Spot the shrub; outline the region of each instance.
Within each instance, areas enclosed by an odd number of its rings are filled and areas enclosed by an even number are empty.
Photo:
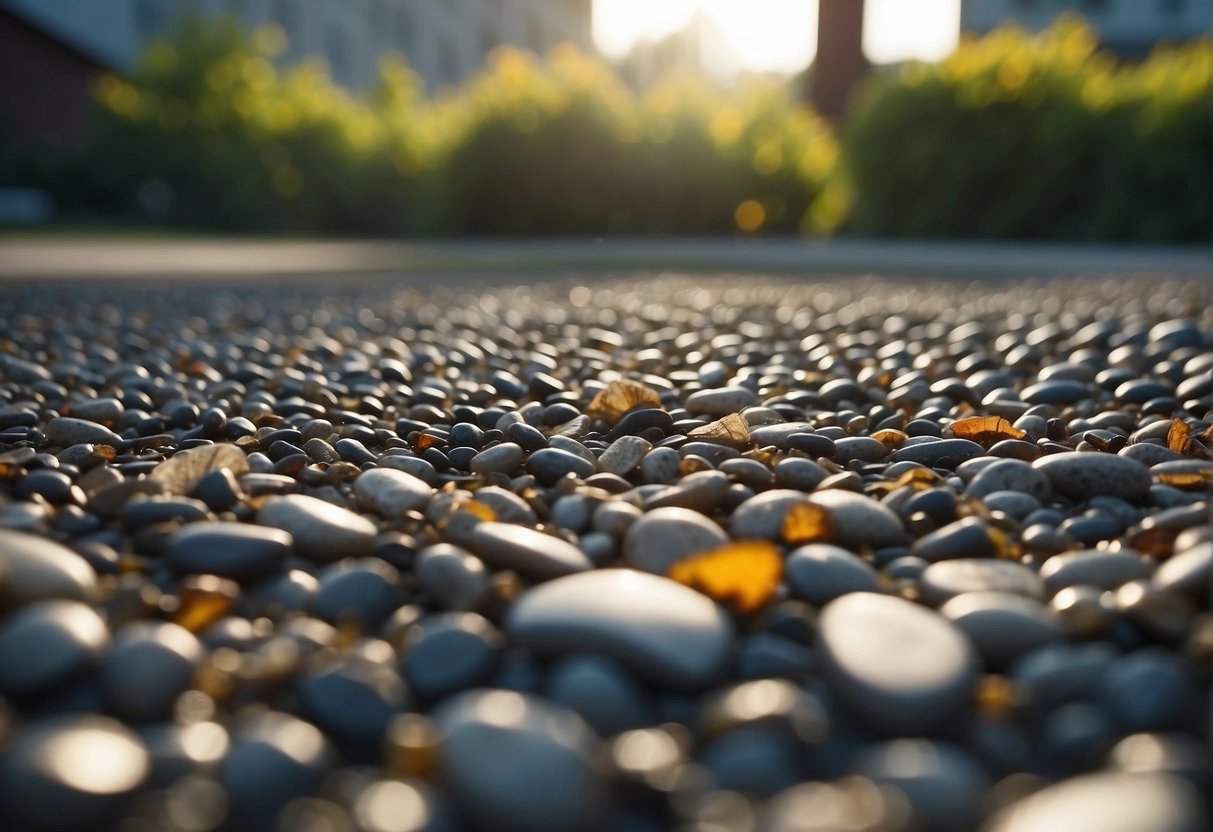
[[[965,43],[940,65],[907,65],[899,75],[873,81],[843,133],[846,181],[838,185],[855,195],[848,228],[859,234],[1168,242],[1207,239],[1213,224],[1210,200],[1211,51],[1208,42],[1158,52],[1140,65],[1122,67],[1097,50],[1092,32],[1076,21],[1066,19],[1035,39],[1014,28],[1001,29],[978,41]]]

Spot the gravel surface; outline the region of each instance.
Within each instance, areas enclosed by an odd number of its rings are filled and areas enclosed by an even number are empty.
[[[3,286],[0,310],[0,824],[4,830],[328,831],[529,830],[812,832],[1200,832],[1210,812],[1210,670],[1213,653],[1213,283],[1164,277],[987,281],[648,276],[605,279],[329,279]]]

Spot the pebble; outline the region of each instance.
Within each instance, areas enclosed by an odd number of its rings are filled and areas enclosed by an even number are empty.
[[[167,541],[165,559],[178,571],[187,574],[211,574],[242,581],[251,581],[274,575],[285,564],[293,549],[294,540],[289,533],[276,529],[245,524],[224,522],[195,522],[174,533]]]
[[[490,587],[491,575],[486,569],[484,563],[469,552],[449,544],[436,544],[418,552],[413,571],[419,587],[440,609],[455,610],[468,610],[477,605],[484,598]]]
[[[40,600],[59,598],[82,601],[94,600],[98,593],[96,575],[86,561],[73,551],[48,539],[0,528],[0,611]]]
[[[688,557],[720,547],[728,542],[728,537],[721,528],[700,513],[685,508],[665,507],[649,511],[631,525],[623,538],[623,556],[628,565],[637,569],[661,575],[667,574],[672,566]]]
[[[57,447],[64,448],[78,444],[106,445],[115,448],[122,448],[125,443],[119,435],[103,425],[84,419],[60,416],[49,420],[43,432],[48,442]]]
[[[1102,832],[1198,832],[1205,827],[1205,808],[1195,790],[1182,780],[1165,775],[1100,772],[1076,777],[1048,787],[1014,803],[986,827],[986,832],[1053,832],[1057,830],[1098,830]]]
[[[1111,454],[1095,453],[1063,452],[1042,457],[1031,465],[1047,476],[1054,490],[1060,495],[1077,500],[1083,500],[1102,495],[1119,497],[1131,501],[1141,500],[1148,494],[1151,481],[1150,469],[1135,460]]]
[[[952,744],[919,739],[899,739],[876,745],[863,753],[856,764],[857,773],[880,785],[894,787],[907,799],[914,824],[924,829],[961,832],[974,829],[982,815],[984,798],[990,783],[980,764],[966,751]]]
[[[875,592],[878,586],[878,576],[874,568],[846,549],[830,544],[819,543],[802,546],[789,553],[784,563],[784,576],[793,595],[816,606],[821,606],[850,592]]]
[[[940,607],[939,612],[968,636],[987,668],[993,670],[1004,669],[1019,657],[1041,646],[1062,640],[1065,635],[1059,622],[1047,607],[1039,601],[1016,594],[1004,592],[970,592],[951,598]]]
[[[935,562],[951,559],[979,559],[997,556],[998,550],[988,525],[977,517],[967,517],[918,538],[910,548],[910,554],[929,562]]]
[[[733,626],[727,614],[707,597],[668,579],[632,570],[608,569],[556,579],[525,592],[510,610],[504,629],[509,642],[544,654],[557,655],[589,650],[608,655],[651,682],[679,689],[701,689],[722,676],[733,640]]]
[[[178,696],[188,689],[195,673],[205,656],[205,650],[194,635],[183,627],[167,622],[140,621],[127,624],[115,632],[113,644],[102,659],[98,672],[101,694],[108,710],[126,720],[137,722],[165,720],[170,716]]]
[[[742,503],[734,510],[729,523],[729,533],[735,539],[759,539],[778,540],[782,538],[782,529],[785,518],[793,506],[808,502],[805,494],[798,491],[783,489],[774,489],[754,496]]]
[[[57,686],[73,681],[95,666],[109,644],[109,632],[103,619],[88,605],[72,600],[50,600],[33,603],[6,617],[0,623],[0,696],[23,697],[48,694]]]
[[[348,560],[328,566],[320,573],[315,593],[310,600],[310,611],[319,618],[334,625],[352,627],[365,631],[376,629],[405,603],[405,595],[399,586],[399,573],[393,566],[378,558],[369,557]]]
[[[707,470],[688,474],[677,483],[655,492],[644,500],[643,506],[646,511],[667,507],[676,507],[689,509],[704,514],[711,514],[721,503],[731,484],[728,476],[721,471]]]
[[[819,490],[808,496],[808,501],[827,509],[831,513],[836,530],[835,543],[851,549],[867,546],[874,548],[903,545],[910,540],[898,517],[886,506],[866,496],[842,490]]]
[[[435,715],[443,752],[439,758],[439,777],[476,828],[490,831],[524,829],[539,832],[595,827],[604,812],[607,784],[595,761],[598,743],[591,728],[573,711],[533,695],[501,690],[484,689],[468,692],[445,704]]]
[[[300,554],[320,562],[331,562],[347,557],[358,557],[370,554],[377,531],[375,525],[365,518],[339,506],[311,496],[293,494],[271,498],[257,513],[257,522],[262,525],[280,529],[293,536],[296,549]]]
[[[312,669],[298,681],[297,693],[303,711],[342,751],[346,759],[370,762],[378,758],[389,723],[407,705],[406,688],[399,675],[389,666],[358,656],[354,656]]]
[[[551,485],[562,478],[571,474],[581,479],[591,476],[597,468],[596,463],[563,449],[552,447],[539,450],[531,454],[526,463],[526,470],[544,485]]]
[[[1066,587],[1080,585],[1092,586],[1108,590],[1114,589],[1130,581],[1150,577],[1153,570],[1150,564],[1136,551],[1124,549],[1119,551],[1085,550],[1056,555],[1045,562],[1040,571],[1040,576],[1052,592]]]
[[[1038,468],[1018,459],[1005,459],[992,463],[981,470],[966,486],[965,493],[968,497],[983,498],[997,492],[1015,492],[1031,496],[1041,501],[1047,501],[1052,495],[1052,486],[1048,477]]]
[[[977,661],[965,635],[937,613],[899,598],[871,593],[851,593],[830,603],[821,612],[818,645],[826,675],[841,701],[869,724],[891,733],[930,733],[945,727],[964,708],[976,678]]]
[[[521,526],[506,523],[484,522],[476,525],[468,542],[469,549],[492,568],[512,569],[538,579],[548,579],[592,569],[593,563],[578,547],[554,536]]]
[[[405,640],[402,673],[411,691],[424,700],[432,701],[487,683],[497,668],[503,645],[501,633],[479,614],[451,612],[430,616],[413,625]]]
[[[354,481],[354,491],[359,502],[364,508],[375,511],[381,516],[389,519],[398,517],[409,511],[423,509],[433,494],[433,488],[421,479],[403,471],[387,468],[375,468],[362,472]]]
[[[1152,581],[1157,588],[1166,592],[1185,594],[1199,600],[1207,598],[1213,579],[1213,541],[1206,541],[1184,551],[1177,552],[1160,566],[1153,574]]]
[[[981,445],[966,439],[951,438],[904,445],[893,453],[891,458],[893,462],[913,461],[930,467],[945,467],[954,468],[962,462],[976,457],[984,452]]]
[[[654,721],[654,714],[646,690],[620,663],[606,656],[591,654],[573,654],[555,662],[546,679],[545,692],[551,700],[578,713],[603,738],[650,724]]]
[[[474,473],[484,475],[496,473],[509,474],[515,471],[523,460],[524,452],[521,446],[512,442],[503,442],[495,446],[484,450],[473,456],[469,464],[469,470]]]
[[[689,395],[685,402],[686,409],[692,413],[721,417],[737,412],[757,404],[758,400],[753,391],[743,387],[731,386],[697,391]]]

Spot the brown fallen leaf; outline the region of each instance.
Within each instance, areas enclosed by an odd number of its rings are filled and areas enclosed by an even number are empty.
[[[1167,436],[1168,448],[1174,452],[1185,455],[1191,450],[1192,440],[1190,427],[1179,417],[1173,419]]]
[[[815,542],[827,542],[833,540],[836,532],[833,515],[828,509],[809,502],[794,503],[785,516],[782,525],[782,535],[785,541],[792,545],[798,545]]]
[[[894,429],[885,429],[872,434],[872,438],[882,443],[886,448],[895,449],[901,446],[909,437],[902,431]]]
[[[1025,432],[1016,428],[1004,418],[995,416],[974,416],[955,421],[950,426],[953,435],[958,438],[968,439],[979,444],[988,449],[998,442],[1007,439],[1022,439],[1026,436]]]
[[[1163,472],[1155,475],[1159,483],[1183,490],[1202,490],[1208,486],[1213,478],[1213,472],[1207,469],[1198,471],[1184,472]]]
[[[248,461],[243,449],[227,443],[201,446],[180,451],[155,467],[149,475],[149,479],[162,485],[168,494],[183,495],[191,492],[200,478],[210,471],[225,468],[238,477],[250,471]]]
[[[688,440],[724,445],[742,450],[751,444],[749,425],[742,413],[732,413],[708,424],[691,430],[687,435]]]
[[[639,407],[662,407],[659,394],[651,388],[641,383],[625,379],[609,382],[606,388],[598,393],[591,402],[585,414],[595,419],[600,419],[612,425],[630,410]]]
[[[776,545],[770,541],[756,540],[744,540],[733,542],[677,563],[669,571],[669,577],[706,595],[719,603],[725,604],[742,613],[750,613],[763,607],[773,596],[778,587],[782,574],[782,559]]]

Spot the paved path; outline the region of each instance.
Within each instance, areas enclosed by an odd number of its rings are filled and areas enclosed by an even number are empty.
[[[0,279],[105,278],[176,276],[228,276],[457,271],[548,271],[568,269],[626,269],[824,274],[932,275],[957,277],[1163,274],[1213,277],[1213,247],[1133,247],[951,242],[909,242],[878,240],[807,241],[803,240],[647,239],[462,240],[435,242],[242,240],[192,238],[176,240],[14,239],[0,242]]]

